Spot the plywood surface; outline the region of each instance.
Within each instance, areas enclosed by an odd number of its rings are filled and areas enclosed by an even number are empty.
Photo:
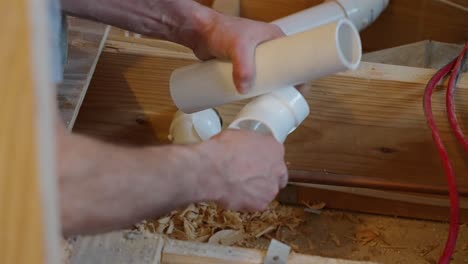
[[[69,28],[68,51],[68,61],[64,71],[64,80],[58,89],[58,101],[62,117],[69,128],[73,127],[75,121],[95,69],[96,64],[101,53],[110,28],[109,26],[102,24],[82,19],[72,17],[68,17]]]
[[[363,54],[362,60],[368,62],[372,62],[413,67],[424,68],[440,69],[442,68],[459,55],[464,45],[455,44],[430,41],[422,41],[416,43],[404,45],[388,49]],[[468,71],[468,65],[467,68],[462,70]]]
[[[37,140],[36,117],[35,80],[33,76],[32,56],[31,23],[29,16],[30,2],[23,0],[16,1],[1,1],[0,6],[0,21],[2,32],[0,39],[0,74],[2,81],[2,86],[0,90],[0,229],[0,263],[45,263],[45,238],[43,218],[43,206],[40,190],[37,155],[38,151]]]

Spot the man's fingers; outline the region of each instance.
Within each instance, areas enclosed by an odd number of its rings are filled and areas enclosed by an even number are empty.
[[[233,76],[234,82],[238,91],[244,94],[250,91],[255,75],[255,47],[248,47],[244,46],[237,47],[232,59],[233,65]]]

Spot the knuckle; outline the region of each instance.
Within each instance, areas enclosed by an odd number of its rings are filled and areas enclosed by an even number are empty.
[[[270,202],[272,200],[278,195],[279,191],[278,187],[276,185],[275,187],[271,193],[271,198]]]
[[[273,38],[277,38],[280,37],[285,36],[285,34],[278,26],[274,25],[271,26],[273,26],[272,29],[272,34]]]
[[[258,211],[266,211],[268,208],[268,203],[262,203],[257,206]]]
[[[285,163],[283,161],[282,164],[278,167],[278,171],[277,172],[280,177],[286,177],[287,179],[288,175],[288,169]]]
[[[238,69],[234,71],[234,78],[242,82],[251,80],[253,77],[253,72],[247,67],[245,62],[240,62],[241,65],[238,65],[241,67],[236,68]]]

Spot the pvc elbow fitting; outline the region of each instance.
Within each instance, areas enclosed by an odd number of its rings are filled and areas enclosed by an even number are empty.
[[[207,140],[221,132],[222,128],[222,121],[217,112],[213,109],[209,109],[191,114],[186,114],[180,111],[177,111],[170,126],[169,133],[169,140],[171,140],[173,144],[193,144],[200,143]]]
[[[261,134],[274,136],[279,142],[283,143],[289,134],[293,132],[307,117],[310,111],[307,101],[298,90],[291,86],[256,98],[247,104],[238,114],[235,119],[228,128],[254,131]]]

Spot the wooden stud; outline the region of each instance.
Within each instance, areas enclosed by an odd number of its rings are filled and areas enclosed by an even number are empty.
[[[0,263],[60,263],[60,254],[58,209],[56,195],[57,194],[55,172],[55,143],[53,135],[54,123],[53,112],[55,105],[53,98],[54,91],[50,76],[48,30],[49,26],[47,5],[44,1],[28,0],[2,1],[0,5],[2,33],[0,37],[1,48],[0,75],[3,84],[0,90],[0,232]]]

